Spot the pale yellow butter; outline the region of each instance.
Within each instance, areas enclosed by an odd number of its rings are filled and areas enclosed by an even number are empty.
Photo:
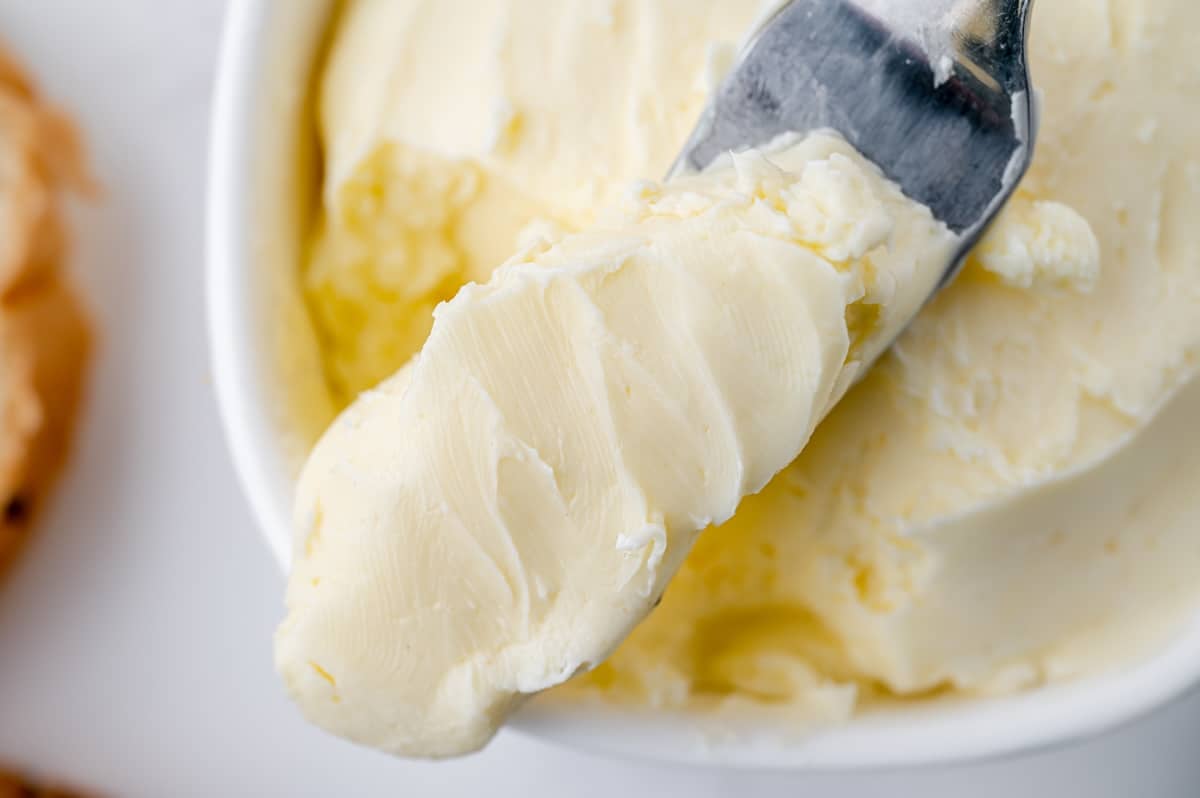
[[[699,530],[730,519],[742,498],[758,491],[802,449],[820,419],[914,313],[944,271],[958,239],[837,137],[818,133],[771,155],[741,153],[699,176],[637,187],[621,212],[580,234],[539,245],[504,264],[487,284],[467,286],[435,312],[432,332],[413,364],[351,405],[318,443],[301,477],[297,503],[299,530],[276,657],[290,691],[310,719],[340,734],[400,754],[434,756],[462,753],[484,744],[519,699],[562,682],[606,658],[659,599]]]
[[[1010,691],[1107,667],[1135,653],[1128,643],[1194,604],[1200,504],[1188,495],[1200,472],[1186,445],[1200,426],[1196,376],[1200,365],[1200,104],[1200,8],[1185,0],[1059,0],[1035,4],[1031,58],[1043,115],[1035,162],[1018,194],[953,286],[926,309],[897,345],[819,428],[803,455],[739,507],[731,520],[702,534],[658,607],[602,667],[566,687],[616,699],[670,706],[746,701],[835,719],[882,691],[905,697],[947,687],[969,692]],[[597,209],[618,201],[628,180],[660,178],[686,138],[732,48],[765,9],[752,0],[528,0],[355,0],[347,8],[320,84],[320,129],[327,155],[321,232],[303,276],[334,396],[342,404],[405,364],[424,345],[435,306],[469,280],[483,282],[514,250],[596,223]]]

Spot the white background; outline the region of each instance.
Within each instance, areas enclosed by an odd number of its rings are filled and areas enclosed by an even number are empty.
[[[352,747],[306,727],[286,701],[271,669],[270,638],[281,611],[281,576],[257,537],[224,451],[208,375],[202,300],[204,179],[209,98],[223,3],[218,0],[0,0],[0,36],[36,71],[48,93],[79,115],[107,193],[100,205],[80,212],[77,269],[88,287],[101,335],[86,416],[72,466],[23,561],[0,591],[0,761],[74,781],[111,796],[331,796],[446,795],[713,796],[806,795],[854,798],[870,796],[1087,796],[1188,797],[1200,795],[1200,697],[1193,697],[1123,731],[1086,745],[1034,757],[933,773],[800,776],[675,768],[600,759],[503,733],[483,755],[443,765],[401,762]]]

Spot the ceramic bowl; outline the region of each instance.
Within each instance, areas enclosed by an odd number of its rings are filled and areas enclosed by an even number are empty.
[[[241,0],[230,4],[220,60],[212,130],[209,196],[208,298],[213,369],[221,412],[236,469],[265,541],[285,568],[290,550],[290,503],[296,469],[330,409],[315,398],[310,407],[296,401],[298,393],[321,397],[319,366],[296,281],[316,178],[308,93],[314,64],[329,23],[335,0]],[[1165,649],[1127,669],[1007,697],[918,704],[858,716],[840,727],[804,734],[785,731],[768,720],[749,717],[727,724],[719,737],[700,731],[701,721],[684,713],[641,712],[534,700],[512,720],[515,728],[556,742],[641,758],[762,768],[862,769],[990,758],[1059,745],[1102,732],[1162,705],[1188,689],[1200,677],[1200,620],[1199,616]]]

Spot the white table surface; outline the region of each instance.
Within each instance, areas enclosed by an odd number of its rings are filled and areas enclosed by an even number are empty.
[[[88,135],[96,167],[108,191],[102,205],[80,212],[78,270],[88,287],[102,337],[85,419],[72,466],[23,561],[0,591],[0,760],[32,771],[63,776],[112,796],[328,796],[443,795],[716,796],[805,795],[859,798],[870,796],[1134,796],[1146,798],[1200,796],[1200,697],[1193,697],[1115,734],[1082,746],[1018,760],[939,771],[805,776],[675,768],[594,758],[504,732],[482,755],[443,764],[402,762],[354,748],[306,726],[285,699],[272,670],[270,639],[281,610],[281,576],[259,540],[232,474],[218,425],[207,366],[202,297],[204,179],[209,98],[223,3],[218,0],[0,0],[0,35],[36,71],[47,91],[77,114]]]

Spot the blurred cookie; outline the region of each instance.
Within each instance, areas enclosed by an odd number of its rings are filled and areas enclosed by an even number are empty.
[[[35,785],[14,774],[0,771],[0,798],[82,798],[81,794],[59,788],[48,787]]]
[[[68,247],[62,212],[64,194],[91,190],[78,137],[68,118],[43,103],[22,69],[0,51],[0,573],[11,562],[64,459],[80,397],[90,341],[89,326],[81,303],[62,270]]]

